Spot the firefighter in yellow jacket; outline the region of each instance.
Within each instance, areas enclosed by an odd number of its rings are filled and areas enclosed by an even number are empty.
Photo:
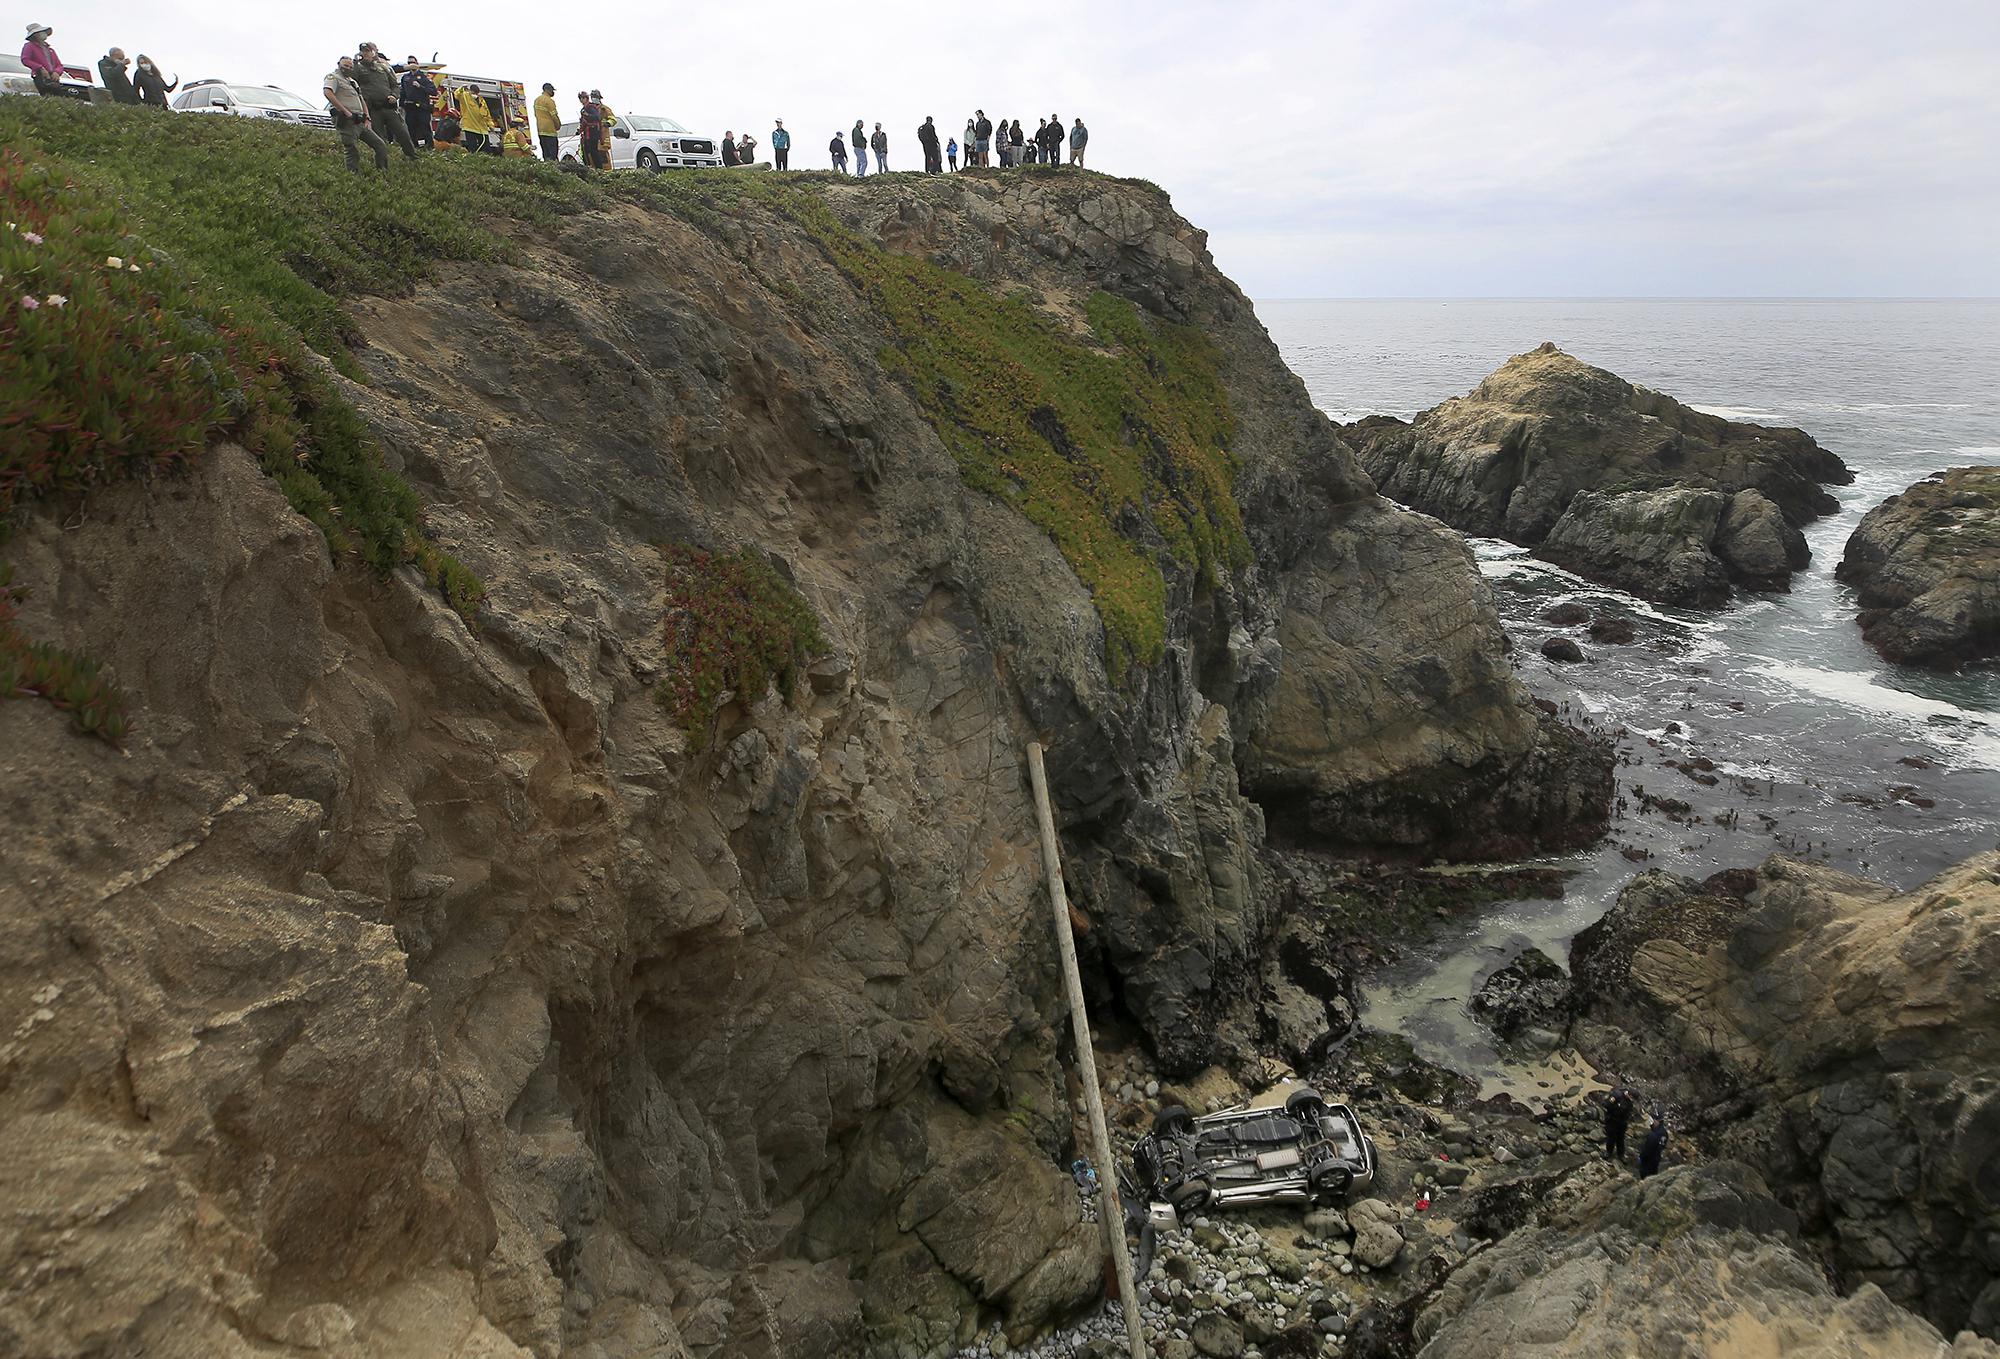
[[[486,138],[496,129],[484,97],[475,89],[468,86],[461,86],[456,92],[455,98],[459,110],[465,150],[477,153],[486,149]]]
[[[534,158],[536,154],[535,144],[528,130],[525,115],[516,114],[510,126],[501,138],[502,155],[507,158]]]

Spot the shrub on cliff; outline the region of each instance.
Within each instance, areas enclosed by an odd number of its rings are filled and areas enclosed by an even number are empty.
[[[655,694],[698,750],[708,746],[723,704],[732,696],[746,704],[755,702],[774,680],[782,694],[790,694],[804,665],[826,649],[818,621],[809,605],[769,562],[748,547],[723,555],[685,545],[669,544],[660,548],[667,567],[665,627],[668,666]]]

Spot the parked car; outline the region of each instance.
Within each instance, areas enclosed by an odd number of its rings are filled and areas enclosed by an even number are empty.
[[[39,95],[26,65],[16,56],[0,54],[0,94]],[[88,102],[105,102],[109,94],[94,86],[90,72],[85,68],[65,65],[63,73],[67,78],[62,84],[63,95]]]
[[[683,167],[718,167],[722,164],[716,140],[693,134],[673,119],[654,115],[620,114],[612,129],[612,168],[654,170]],[[579,162],[577,123],[563,123],[559,133],[559,159]]]
[[[1137,1192],[1149,1200],[1156,1221],[1165,1207],[1177,1221],[1206,1208],[1248,1204],[1337,1202],[1354,1190],[1371,1187],[1378,1167],[1375,1148],[1350,1106],[1329,1102],[1315,1090],[1302,1086],[1290,1091],[1281,1108],[1261,1100],[1196,1118],[1178,1104],[1161,1109],[1152,1132],[1139,1140],[1132,1152]]]
[[[231,83],[215,79],[206,79],[189,83],[171,100],[173,109],[185,112],[231,114],[236,116],[272,119],[307,126],[332,128],[333,120],[322,104],[310,101],[299,95],[275,86]]]

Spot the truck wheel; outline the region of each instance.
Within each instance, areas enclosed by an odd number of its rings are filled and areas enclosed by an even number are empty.
[[[1162,1108],[1156,1118],[1154,1129],[1155,1133],[1162,1136],[1179,1135],[1191,1135],[1194,1130],[1193,1117],[1183,1105],[1169,1105]]]
[[[1211,1187],[1208,1180],[1201,1178],[1191,1178],[1174,1187],[1166,1197],[1178,1216],[1200,1211],[1207,1205],[1211,1196]]]
[[[1324,1098],[1317,1091],[1310,1088],[1302,1088],[1291,1093],[1286,1100],[1285,1109],[1286,1114],[1294,1119],[1303,1121],[1309,1117],[1315,1119],[1325,1111],[1326,1105]]]
[[[648,148],[642,148],[637,154],[636,163],[638,169],[650,172],[656,172],[659,168],[659,162],[654,152]]]

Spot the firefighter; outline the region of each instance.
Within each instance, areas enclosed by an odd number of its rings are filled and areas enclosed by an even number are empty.
[[[496,130],[488,105],[478,90],[469,86],[460,86],[454,93],[466,151],[477,152],[487,150],[487,136]]]
[[[502,156],[508,158],[534,158],[537,154],[535,143],[528,130],[525,115],[516,114],[501,140]]]

